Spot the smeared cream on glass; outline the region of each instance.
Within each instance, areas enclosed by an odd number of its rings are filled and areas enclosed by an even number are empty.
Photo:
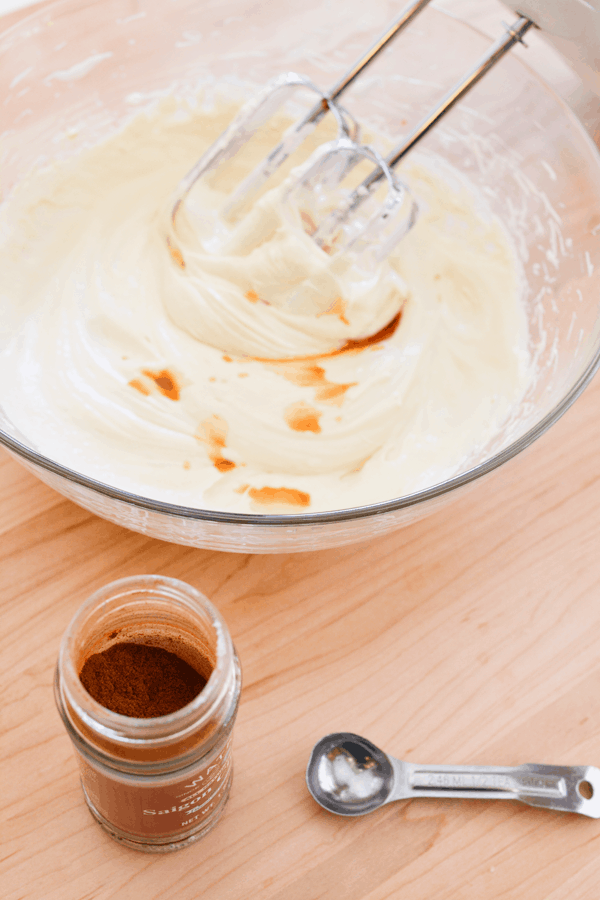
[[[0,212],[3,340],[0,403],[13,423],[41,453],[81,473],[136,494],[193,507],[243,512],[308,512],[346,508],[394,498],[438,483],[468,468],[516,410],[530,377],[526,324],[515,257],[504,229],[467,187],[430,164],[409,163],[402,171],[421,207],[418,222],[379,271],[368,278],[349,268],[304,308],[292,299],[306,273],[319,274],[324,253],[282,211],[277,187],[242,221],[219,254],[206,253],[197,236],[193,216],[178,223],[178,247],[167,248],[164,223],[175,184],[231,119],[231,105],[182,114],[174,100],[140,116],[106,142],[34,174],[15,191]],[[217,187],[194,198],[196,209],[219,202]]]

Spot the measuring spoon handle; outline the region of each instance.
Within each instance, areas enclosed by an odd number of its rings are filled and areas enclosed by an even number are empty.
[[[594,818],[600,818],[600,770],[592,766],[557,766],[530,764],[514,767],[426,765],[403,762],[389,757],[394,770],[394,787],[387,801],[420,797],[479,799],[507,799],[518,800],[532,806],[574,812]]]

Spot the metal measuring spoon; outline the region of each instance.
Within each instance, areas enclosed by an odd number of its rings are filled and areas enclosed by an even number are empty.
[[[528,805],[578,813],[593,818],[600,818],[600,770],[592,766],[557,766],[530,764],[514,767],[425,765],[404,762],[389,756],[365,738],[355,734],[342,732],[325,736],[313,748],[306,772],[307,786],[314,799],[328,811],[345,816],[363,815],[393,801],[418,797],[520,800]]]

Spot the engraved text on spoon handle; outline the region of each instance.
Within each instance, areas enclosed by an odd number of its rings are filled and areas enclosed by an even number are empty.
[[[566,787],[564,779],[561,775],[537,775],[527,772],[523,772],[520,768],[464,766],[414,766],[409,778],[409,786],[416,792],[426,795],[434,792],[439,796],[454,795],[458,792],[462,796],[465,792],[470,796],[475,792],[487,796],[498,796],[505,798],[507,794],[514,796],[523,793],[557,798],[566,795]]]
[[[422,797],[478,799],[508,799],[519,800],[529,805],[574,812],[600,819],[600,771],[594,767],[576,766],[571,767],[530,764],[516,767],[421,765],[393,760],[395,785],[388,800]]]

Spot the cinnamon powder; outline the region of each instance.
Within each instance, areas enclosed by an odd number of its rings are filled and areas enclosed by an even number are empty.
[[[122,715],[140,718],[151,718],[170,714],[180,709],[196,697],[206,684],[206,678],[176,654],[160,647],[130,642],[115,643],[105,650],[91,655],[85,662],[79,676],[83,685],[91,696],[105,708]]]

